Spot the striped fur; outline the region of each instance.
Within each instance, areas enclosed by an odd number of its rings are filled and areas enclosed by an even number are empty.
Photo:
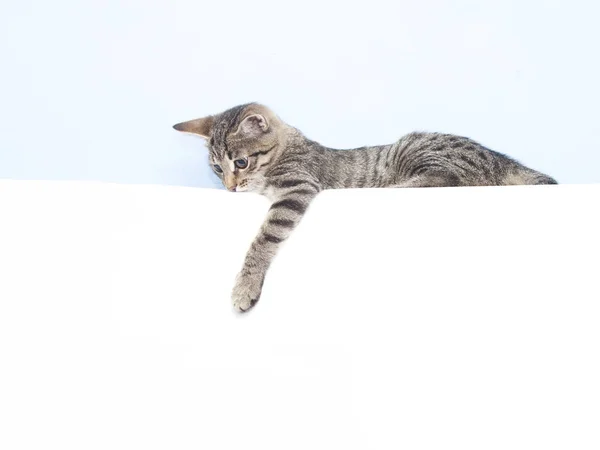
[[[233,191],[250,191],[265,195],[273,202],[262,227],[247,253],[243,267],[237,278],[232,295],[234,306],[238,311],[247,311],[258,301],[267,270],[280,245],[298,224],[313,198],[323,189],[356,188],[469,186],[556,184],[555,179],[526,167],[507,156],[489,149],[468,138],[448,134],[415,132],[405,136],[393,144],[360,148],[342,151],[328,148],[308,139],[298,130],[286,124],[265,106],[253,103],[235,107],[220,114],[177,124],[175,129],[200,135],[208,140],[209,162],[226,187]],[[248,165],[243,168],[235,164]]]

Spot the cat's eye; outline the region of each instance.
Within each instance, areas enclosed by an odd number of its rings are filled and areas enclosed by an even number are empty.
[[[238,168],[241,169],[245,169],[248,165],[248,161],[245,159],[237,159],[234,161],[234,165]]]
[[[213,165],[214,169],[217,173],[221,173],[223,172],[222,168],[218,165]]]

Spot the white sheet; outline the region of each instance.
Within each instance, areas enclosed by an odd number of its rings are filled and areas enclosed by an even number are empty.
[[[200,189],[59,182],[0,182],[0,189],[0,448],[7,449],[336,449],[460,448],[465,449],[600,448],[600,395],[600,289],[598,285],[600,185],[531,187],[337,191],[322,193],[272,266],[256,309],[245,316],[234,314],[229,303],[229,289],[269,203],[258,196]]]

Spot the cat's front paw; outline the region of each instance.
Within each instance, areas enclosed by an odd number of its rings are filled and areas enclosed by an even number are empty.
[[[237,278],[232,294],[233,305],[236,311],[241,312],[245,312],[252,308],[259,300],[262,288],[264,277],[250,274],[246,274],[240,273]]]

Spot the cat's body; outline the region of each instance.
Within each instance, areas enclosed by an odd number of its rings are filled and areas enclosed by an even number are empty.
[[[232,294],[234,306],[238,311],[247,311],[258,301],[266,273],[280,243],[288,237],[303,215],[313,198],[323,189],[350,188],[476,186],[539,184],[556,184],[555,179],[533,170],[502,154],[488,149],[468,138],[438,133],[410,133],[393,144],[346,150],[332,150],[308,139],[298,130],[284,123],[266,107],[255,103],[233,108],[220,114],[175,125],[175,129],[200,135],[208,140],[210,164],[229,190],[255,192],[267,196],[273,203],[258,235],[250,247]]]

